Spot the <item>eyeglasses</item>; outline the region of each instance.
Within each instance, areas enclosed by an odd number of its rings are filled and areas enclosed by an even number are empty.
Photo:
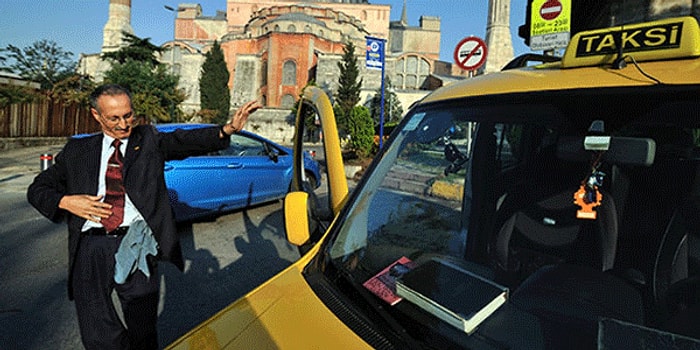
[[[134,112],[132,111],[120,117],[121,116],[111,116],[107,117],[102,114],[98,111],[98,115],[108,122],[111,123],[115,124],[119,122],[122,118],[125,122],[130,122],[130,121],[134,116]]]

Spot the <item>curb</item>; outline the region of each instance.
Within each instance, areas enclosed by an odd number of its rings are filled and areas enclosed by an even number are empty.
[[[462,195],[464,186],[462,184],[445,182],[443,181],[436,181],[430,188],[430,194],[436,197],[438,197],[453,201],[458,201],[462,199]]]

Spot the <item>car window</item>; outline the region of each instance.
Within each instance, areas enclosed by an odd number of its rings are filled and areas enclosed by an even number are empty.
[[[238,134],[234,134],[230,136],[230,142],[229,147],[223,150],[219,151],[219,155],[248,156],[260,156],[266,154],[266,149],[264,143],[260,141]]]
[[[462,203],[464,192],[464,184],[468,165],[470,145],[475,125],[466,119],[459,119],[448,113],[438,115],[422,114],[414,116],[414,120],[404,129],[384,156],[385,161],[374,173],[366,187],[373,189],[362,193],[353,210],[357,215],[348,220],[332,249],[331,255],[335,257],[345,257],[352,261],[353,252],[375,256],[392,255],[399,251],[406,255],[413,251],[456,256],[462,256],[465,230],[462,213]]]

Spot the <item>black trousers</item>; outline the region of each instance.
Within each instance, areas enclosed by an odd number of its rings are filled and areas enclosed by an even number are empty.
[[[115,284],[114,277],[115,254],[123,237],[103,236],[83,236],[78,249],[73,272],[73,286],[75,303],[82,341],[86,349],[157,349],[157,312],[159,296],[159,280],[155,262],[150,266],[150,279],[138,270],[129,277],[124,284]],[[117,291],[124,317],[125,325],[123,325],[114,306],[112,295],[113,290]]]

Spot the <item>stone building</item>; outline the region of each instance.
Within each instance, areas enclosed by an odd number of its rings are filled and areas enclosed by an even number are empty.
[[[265,106],[251,122],[252,129],[279,142],[289,140],[293,132],[285,120],[290,108],[297,99],[305,85],[312,81],[326,90],[331,97],[336,90],[339,72],[338,63],[342,60],[343,49],[348,41],[354,42],[363,81],[361,103],[367,103],[381,86],[381,71],[366,70],[364,64],[366,36],[387,39],[385,68],[386,76],[391,79],[401,102],[406,107],[426,94],[431,89],[442,84],[445,76],[451,75],[451,64],[438,61],[440,50],[440,18],[421,16],[419,26],[410,26],[406,19],[405,0],[401,21],[390,22],[390,5],[369,4],[367,0],[321,0],[293,1],[271,0],[258,1],[242,0],[225,0],[226,11],[217,11],[215,16],[203,16],[201,5],[194,3],[183,3],[173,10],[176,14],[174,40],[164,43],[160,61],[170,66],[173,73],[180,75],[180,87],[188,96],[180,107],[187,113],[198,112],[200,104],[199,80],[204,56],[216,40],[220,43],[230,72],[231,104],[233,109],[251,99],[260,99]],[[134,34],[131,25],[131,0],[109,0],[109,20],[104,28],[104,41],[101,53],[81,54],[78,67],[78,73],[92,76],[98,82],[103,80],[104,74],[111,66],[99,58],[102,53],[117,50],[124,45],[121,36],[122,31]]]
[[[180,107],[187,113],[198,111],[200,102],[199,81],[204,56],[216,40],[221,44],[230,73],[231,103],[232,109],[251,99],[260,99],[266,108],[256,114],[252,126],[255,131],[278,141],[289,140],[292,132],[284,120],[306,84],[313,81],[332,96],[338,86],[339,64],[346,42],[352,41],[356,49],[361,76],[363,80],[361,102],[366,104],[381,86],[381,71],[365,69],[365,48],[367,36],[386,39],[385,70],[386,77],[391,80],[400,101],[405,108],[435,88],[460,77],[461,72],[450,63],[439,61],[440,47],[440,17],[421,16],[418,26],[410,26],[407,20],[405,0],[400,21],[390,21],[390,6],[383,4],[369,4],[367,0],[318,0],[294,1],[272,0],[255,1],[247,0],[225,0],[226,10],[216,12],[215,16],[204,16],[201,5],[194,3],[183,3],[173,10],[176,14],[173,40],[164,43],[160,61],[170,66],[171,71],[180,76],[180,87],[188,96]],[[104,41],[102,53],[117,50],[124,44],[121,39],[121,31],[132,33],[130,0],[110,0],[108,21],[104,28]],[[81,55],[78,71],[101,81],[110,64],[100,59],[100,53]]]
[[[390,5],[370,4],[365,1],[292,1],[270,0],[265,1],[227,0],[227,11],[219,11],[215,17],[203,16],[201,6],[197,4],[179,4],[177,11],[174,40],[165,44],[164,62],[170,64],[181,73],[183,86],[188,88],[187,108],[198,108],[198,75],[190,75],[181,70],[187,65],[191,65],[209,49],[215,40],[219,40],[231,73],[231,103],[234,107],[252,98],[259,98],[268,109],[289,109],[308,82],[314,81],[331,94],[337,89],[338,67],[346,41],[354,42],[363,81],[362,101],[366,101],[380,88],[381,76],[380,72],[364,70],[365,37],[370,36],[387,40],[385,70],[406,106],[427,93],[429,77],[432,73],[451,75],[451,64],[438,64],[440,49],[440,18],[423,16],[418,27],[408,25],[404,6],[401,20],[393,22],[389,19]]]
[[[481,70],[484,74],[498,71],[506,65],[513,57],[513,44],[510,32],[510,0],[489,0],[489,7],[486,32],[486,41],[489,52],[485,63]]]
[[[108,20],[103,29],[103,42],[102,49],[100,53],[86,54],[80,54],[78,66],[78,73],[91,76],[97,81],[102,81],[104,76],[104,72],[110,69],[110,64],[100,59],[101,53],[110,52],[117,51],[125,44],[123,38],[123,32],[134,34],[133,28],[131,26],[131,0],[109,0],[109,11]]]

